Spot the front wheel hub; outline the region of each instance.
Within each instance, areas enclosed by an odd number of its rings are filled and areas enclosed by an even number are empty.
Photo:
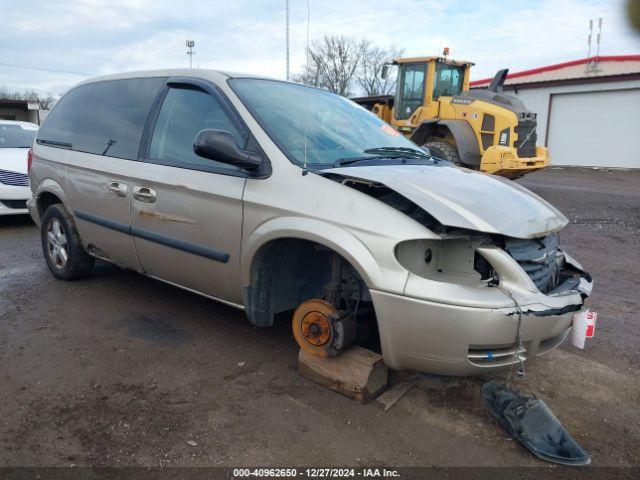
[[[295,310],[292,321],[292,328],[294,336],[301,349],[313,355],[320,356],[326,356],[330,355],[329,350],[335,335],[334,334],[331,317],[338,312],[332,305],[325,301],[317,299],[313,299],[304,302]]]

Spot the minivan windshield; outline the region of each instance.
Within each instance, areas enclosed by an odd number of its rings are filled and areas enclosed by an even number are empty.
[[[320,89],[273,80],[244,78],[229,80],[233,89],[265,131],[294,164],[304,165],[306,152],[307,165],[318,168],[350,164],[361,159],[384,158],[423,158],[430,163],[430,156],[378,117],[346,98]]]
[[[30,148],[37,132],[35,129],[24,129],[19,125],[0,123],[0,148]]]

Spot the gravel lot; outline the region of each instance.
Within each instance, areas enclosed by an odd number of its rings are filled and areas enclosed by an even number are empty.
[[[509,441],[480,401],[479,388],[486,379],[424,377],[387,413],[379,402],[363,406],[305,380],[296,373],[296,347],[289,331],[289,319],[283,316],[273,329],[260,330],[250,326],[242,312],[132,273],[101,264],[90,279],[68,283],[55,280],[44,266],[37,228],[26,218],[1,218],[0,231],[0,466],[84,465],[341,466],[545,466],[514,441]],[[561,236],[561,244],[592,273],[596,285],[588,305],[599,312],[596,336],[583,352],[567,344],[528,366],[526,379],[516,380],[518,386],[543,398],[574,436],[593,456],[593,466],[640,466],[640,172],[575,169],[552,169],[527,176],[520,182],[559,207],[572,220]]]

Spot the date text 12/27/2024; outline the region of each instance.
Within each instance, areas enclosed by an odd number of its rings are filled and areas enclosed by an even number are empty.
[[[400,476],[399,472],[393,469],[383,468],[307,468],[300,470],[293,468],[240,468],[233,470],[233,478],[292,478],[296,477],[317,478],[395,478]]]

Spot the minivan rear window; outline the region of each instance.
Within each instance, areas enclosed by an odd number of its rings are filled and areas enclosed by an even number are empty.
[[[138,159],[138,153],[145,123],[152,104],[165,78],[142,78],[134,79],[112,80],[83,85],[72,90],[63,97],[49,115],[41,128],[37,138],[38,143],[64,147],[77,151],[126,159],[134,160]]]

